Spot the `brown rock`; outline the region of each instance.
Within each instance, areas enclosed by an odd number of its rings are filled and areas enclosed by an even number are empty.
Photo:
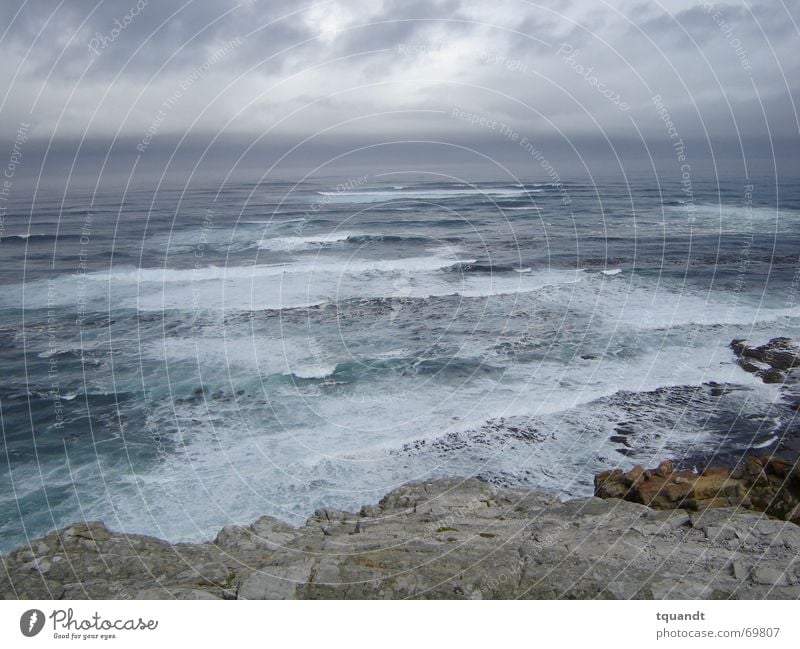
[[[595,477],[595,495],[601,498],[618,498],[647,505],[657,509],[673,509],[680,508],[699,511],[709,508],[736,506],[765,512],[772,516],[800,524],[800,461],[793,464],[781,458],[768,458],[751,456],[745,460],[744,467],[724,468],[708,468],[699,474],[688,471],[676,471],[672,462],[662,462],[656,469],[647,471],[640,466],[636,466],[626,473],[618,470],[604,472]]]
[[[674,472],[674,465],[670,460],[666,460],[661,462],[658,466],[653,472],[657,476],[662,477],[666,477]]]

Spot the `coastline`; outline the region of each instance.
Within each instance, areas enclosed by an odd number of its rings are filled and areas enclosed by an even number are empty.
[[[212,541],[174,544],[148,535],[113,533],[100,521],[72,524],[0,556],[0,599],[369,599],[414,598],[477,599],[797,599],[800,595],[800,465],[797,460],[771,456],[744,456],[731,468],[706,468],[698,473],[679,469],[669,460],[652,469],[610,470],[595,475],[595,496],[561,502],[554,492],[495,486],[473,478],[447,478],[405,484],[355,513],[323,507],[297,528],[266,515],[247,526],[225,526]],[[781,399],[797,411],[800,351],[789,338],[775,338],[757,348],[735,338],[730,344],[738,365],[767,383],[781,383]]]
[[[98,521],[71,525],[0,557],[0,597],[7,599],[545,599],[792,599],[800,597],[800,526],[736,507],[711,508],[700,512],[681,509],[658,511],[638,503],[593,497],[562,502],[545,492],[498,488],[474,479],[448,479],[406,484],[386,495],[377,505],[366,505],[357,513],[321,508],[298,529],[266,516],[245,527],[227,526],[210,542],[170,544],[154,537],[113,533]]]

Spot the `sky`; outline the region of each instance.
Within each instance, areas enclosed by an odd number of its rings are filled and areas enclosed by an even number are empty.
[[[669,157],[679,141],[730,152],[751,150],[793,158],[799,140],[800,5],[784,0],[745,0],[726,3],[645,0],[554,0],[538,3],[515,0],[343,0],[302,2],[283,0],[106,0],[101,2],[4,0],[0,8],[0,30],[4,63],[0,71],[2,140],[10,145],[22,130],[27,139],[54,150],[124,143],[128,153],[144,155],[190,142],[226,141],[324,147],[347,143],[351,148],[395,141],[435,141],[472,149],[526,151],[530,143],[570,148],[591,146],[624,151],[627,143],[643,143]]]

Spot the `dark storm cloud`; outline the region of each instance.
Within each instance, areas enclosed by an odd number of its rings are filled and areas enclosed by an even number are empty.
[[[477,141],[503,137],[452,115],[454,109],[500,121],[523,132],[562,137],[638,137],[636,127],[649,137],[665,137],[665,130],[651,98],[659,93],[681,135],[763,137],[797,137],[796,87],[800,72],[796,10],[768,0],[727,5],[677,0],[666,5],[636,0],[596,3],[553,0],[542,7],[521,0],[311,1],[114,0],[96,3],[34,1],[1,3],[0,16],[5,62],[0,77],[7,92],[0,111],[4,125],[30,122],[32,138],[123,137],[151,141],[193,132],[303,136],[328,128],[338,136],[460,137]]]

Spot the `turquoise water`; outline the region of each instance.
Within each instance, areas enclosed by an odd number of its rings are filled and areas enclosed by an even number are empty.
[[[3,284],[0,299],[0,353],[5,376],[0,392],[3,438],[0,454],[0,551],[78,519],[103,519],[111,528],[154,534],[174,541],[209,538],[222,526],[268,513],[297,524],[322,505],[354,509],[408,480],[444,475],[476,475],[495,483],[550,488],[566,496],[589,494],[595,471],[676,457],[689,466],[728,462],[754,447],[796,456],[796,414],[780,397],[779,386],[763,384],[734,365],[728,344],[735,336],[761,342],[778,335],[794,335],[800,320],[797,303],[800,238],[800,184],[759,182],[750,198],[740,182],[696,182],[690,205],[680,186],[534,182],[507,183],[397,176],[321,179],[299,184],[274,182],[99,194],[39,195],[35,203],[9,207],[0,244]]]

